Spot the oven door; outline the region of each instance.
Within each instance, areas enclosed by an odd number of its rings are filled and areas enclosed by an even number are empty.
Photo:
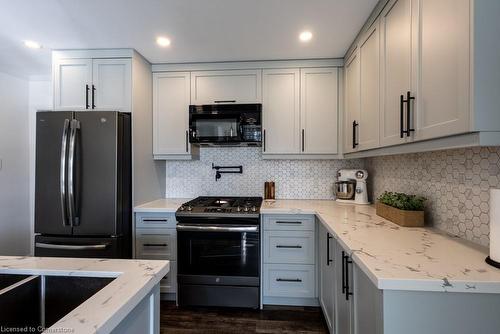
[[[259,224],[241,224],[193,223],[184,223],[178,222],[177,227],[178,257],[178,273],[184,283],[201,284],[214,283],[213,277],[220,278],[215,283],[224,284],[236,284],[255,281],[258,285],[259,277],[259,257],[260,253],[259,230]]]

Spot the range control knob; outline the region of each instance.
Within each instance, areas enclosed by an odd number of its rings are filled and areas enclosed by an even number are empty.
[[[251,210],[252,212],[256,212],[257,210],[256,206],[252,206]]]
[[[241,212],[241,208],[239,205],[236,209],[237,212]]]
[[[180,206],[179,210],[182,211],[184,211],[186,208],[184,206]]]
[[[243,212],[248,212],[249,211],[249,207],[247,206],[245,206],[243,210],[245,211]]]
[[[190,206],[188,206],[187,209],[187,211],[192,211],[193,208]]]

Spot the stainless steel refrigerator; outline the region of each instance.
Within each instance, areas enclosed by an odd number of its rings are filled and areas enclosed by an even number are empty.
[[[131,114],[111,111],[42,111],[37,113],[36,123],[35,230],[35,256],[83,257],[102,258],[130,258],[132,254],[131,237],[132,222],[131,163]]]

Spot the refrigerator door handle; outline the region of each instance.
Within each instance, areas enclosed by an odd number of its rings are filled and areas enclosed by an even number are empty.
[[[74,171],[74,166],[76,151],[76,137],[77,131],[80,127],[80,121],[73,119],[71,122],[70,130],[69,149],[68,155],[67,178],[67,187],[68,191],[67,202],[69,218],[71,226],[74,226],[76,215],[75,195],[74,186],[75,182]]]
[[[49,249],[73,250],[105,250],[108,246],[108,244],[104,244],[84,245],[75,245],[55,244],[37,242],[36,244],[35,242],[35,247]]]
[[[63,131],[61,141],[61,146],[60,169],[60,192],[61,210],[63,226],[68,226],[66,202],[66,174],[67,152],[67,147],[68,131],[70,123],[69,119],[65,119],[64,122]]]

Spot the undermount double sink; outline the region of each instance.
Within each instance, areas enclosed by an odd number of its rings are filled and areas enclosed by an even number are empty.
[[[110,283],[115,278],[91,277],[24,275],[13,274],[0,274],[0,320],[0,325],[4,328],[34,328],[35,332],[40,332],[52,325]]]

